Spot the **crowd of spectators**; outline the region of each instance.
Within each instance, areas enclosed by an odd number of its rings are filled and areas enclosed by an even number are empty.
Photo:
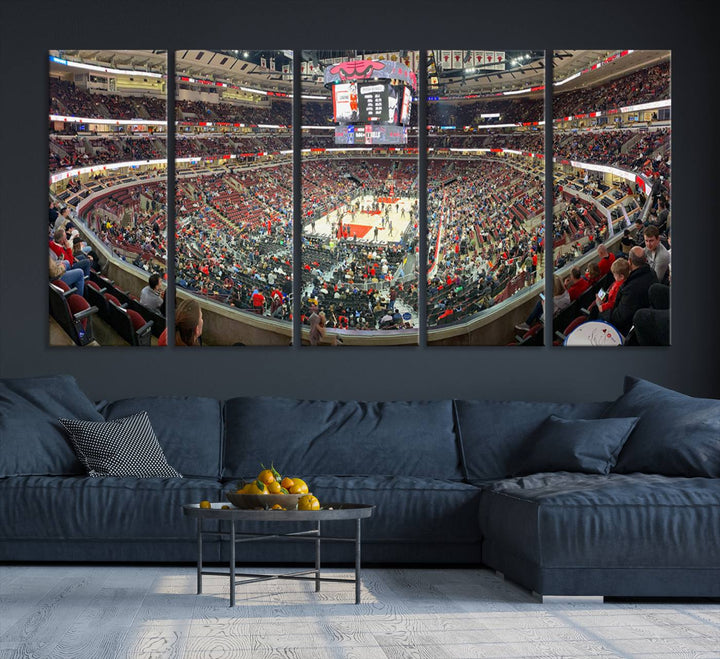
[[[628,130],[599,131],[574,133],[569,136],[561,133],[554,136],[553,151],[557,158],[613,165],[618,167],[651,175],[655,171],[659,171],[661,161],[669,166],[671,131],[670,127],[644,132]]]
[[[432,163],[429,172],[428,218],[430,263],[428,270],[428,321],[431,326],[459,320],[491,306],[519,288],[534,282],[544,235],[542,177],[538,174],[520,171],[505,163],[485,160],[461,161],[446,160]]]
[[[112,192],[97,199],[86,209],[84,218],[89,228],[121,258],[152,272],[164,272],[167,256],[166,233],[166,185],[160,182],[151,182]]]
[[[553,99],[553,114],[558,117],[599,110],[606,111],[624,106],[670,98],[670,66],[668,61],[637,71],[599,86],[584,87],[566,92],[559,88]],[[150,96],[136,97],[90,92],[80,89],[72,82],[50,78],[50,109],[52,113],[91,117],[130,119],[135,118],[165,119],[166,115],[164,98]],[[495,98],[470,102],[444,101],[430,102],[428,109],[428,123],[432,125],[451,125],[459,127],[487,123],[480,115],[486,113],[500,113],[499,123],[533,122],[541,120],[543,115],[543,99]],[[292,121],[291,99],[272,99],[264,105],[239,104],[224,102],[219,97],[217,103],[183,100],[176,101],[176,116],[181,121],[208,121],[233,123],[290,125]],[[304,100],[302,104],[302,125],[333,125],[329,102]]]
[[[165,137],[144,136],[140,137],[133,136],[91,137],[78,137],[70,139],[50,135],[49,168],[52,172],[62,169],[76,168],[91,165],[128,161],[147,160],[154,160],[166,158]]]
[[[288,165],[243,172],[204,176],[180,184],[177,189],[178,206],[176,280],[180,286],[239,308],[288,319],[290,309],[292,237],[292,194]]]
[[[384,330],[407,329],[414,327],[413,318],[417,318],[417,285],[415,279],[405,284],[402,276],[395,281],[395,275],[407,264],[418,242],[371,244],[344,239],[328,241],[315,236],[303,236],[303,281],[308,283],[302,299],[302,323],[311,324],[312,308],[317,307],[325,316],[326,327],[331,328],[359,330]]]
[[[664,62],[654,66],[637,71],[602,85],[585,87],[565,92],[557,88],[553,97],[553,117],[562,117],[595,111],[607,111],[630,105],[662,100],[670,98],[670,62]],[[490,98],[470,102],[454,101],[439,101],[428,103],[428,124],[436,126],[452,126],[461,127],[492,123],[520,123],[540,121],[543,117],[544,99],[495,99]],[[500,118],[488,121],[479,116],[488,113],[500,113]]]
[[[116,94],[108,94],[96,92],[89,92],[78,87],[72,82],[50,77],[50,113],[80,117],[100,118],[135,119],[139,118],[150,119],[166,119],[166,100],[146,95],[136,97]]]

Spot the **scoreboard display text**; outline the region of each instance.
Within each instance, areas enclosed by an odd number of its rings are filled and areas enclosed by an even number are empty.
[[[407,125],[410,119],[411,93],[409,89],[403,85],[393,85],[388,82],[377,80],[365,82],[352,82],[337,84],[332,87],[334,121],[339,124],[360,124],[375,123],[389,125]]]

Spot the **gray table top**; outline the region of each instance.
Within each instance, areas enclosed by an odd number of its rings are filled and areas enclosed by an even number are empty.
[[[343,503],[326,503],[319,511],[244,509],[235,508],[230,504],[222,502],[211,502],[211,508],[200,508],[198,504],[183,504],[183,513],[188,516],[197,518],[242,520],[251,521],[324,521],[357,519],[368,518],[372,516],[375,505]]]

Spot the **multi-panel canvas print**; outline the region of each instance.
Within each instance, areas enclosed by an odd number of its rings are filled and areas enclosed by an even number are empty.
[[[439,50],[429,51],[427,215],[428,227],[427,305],[428,344],[432,346],[455,345],[543,345],[542,327],[528,334],[513,327],[544,291],[543,271],[544,205],[544,52],[527,50]]]
[[[671,222],[670,205],[671,123],[670,51],[623,50],[617,51],[555,51],[553,71],[553,246],[553,344],[570,346],[670,345]],[[532,314],[526,320],[528,326],[539,321]]]
[[[50,345],[157,346],[165,329],[167,254],[167,156],[166,143],[167,121],[166,51],[49,51],[49,269]]]
[[[355,51],[313,51],[308,61],[302,61],[302,341],[310,345],[418,345],[417,251],[418,247],[417,76],[418,51]]]
[[[127,50],[53,50],[49,52],[49,343],[53,346],[348,346],[506,346],[513,347],[670,345],[671,233],[671,60],[669,50],[433,50]]]
[[[175,275],[178,311],[197,303],[203,308],[202,346],[289,346],[292,342],[293,195],[292,154],[292,60],[278,51],[248,51],[240,50],[181,50],[176,52],[176,234]],[[176,329],[175,344],[186,343]]]

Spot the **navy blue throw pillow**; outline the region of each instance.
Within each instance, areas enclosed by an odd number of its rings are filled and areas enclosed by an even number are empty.
[[[720,478],[720,400],[694,398],[637,378],[625,377],[625,392],[604,413],[608,416],[640,416],[637,427],[621,452],[613,471],[624,474],[637,472],[670,476]]]
[[[614,465],[622,448],[638,421],[638,417],[591,419],[564,419],[551,414],[531,436],[528,445],[528,452],[516,475],[526,475],[538,473],[563,471],[607,475]]]

